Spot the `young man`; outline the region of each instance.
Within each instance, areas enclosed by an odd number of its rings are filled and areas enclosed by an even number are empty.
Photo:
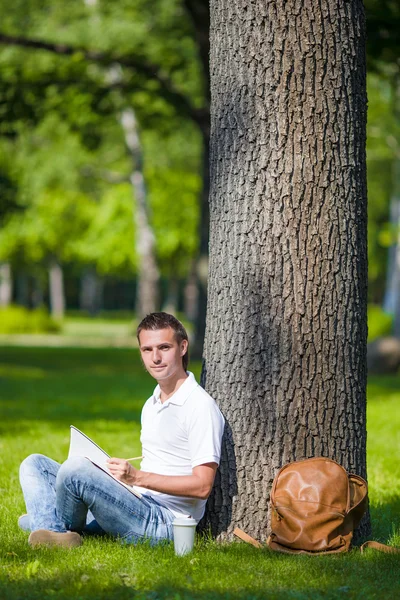
[[[141,440],[143,458],[140,471],[122,458],[109,458],[108,467],[115,477],[124,482],[141,488],[142,498],[138,498],[84,457],[76,457],[69,459],[61,465],[42,455],[34,454],[24,460],[20,468],[20,479],[28,514],[19,519],[21,528],[30,530],[29,543],[33,546],[42,545],[77,546],[81,544],[81,533],[106,533],[132,544],[147,538],[153,543],[173,539],[172,522],[176,516],[191,516],[198,521],[203,515],[207,498],[212,488],[220,457],[224,420],[215,402],[197,383],[192,373],[187,372],[188,358],[188,336],[182,324],[174,317],[166,313],[152,313],[143,319],[138,328],[137,334],[141,356],[146,369],[158,383],[153,394],[143,406]]]

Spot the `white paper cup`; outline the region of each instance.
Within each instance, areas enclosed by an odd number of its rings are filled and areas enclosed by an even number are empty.
[[[192,517],[178,517],[173,521],[174,543],[175,554],[179,556],[183,556],[192,550],[194,545],[195,534],[197,523]]]

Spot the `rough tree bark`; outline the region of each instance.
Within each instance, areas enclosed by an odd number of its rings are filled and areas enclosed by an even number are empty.
[[[366,477],[366,289],[367,281],[365,132],[366,128],[365,25],[362,1],[345,2],[341,0],[266,2],[259,0],[211,0],[211,158],[209,295],[202,384],[218,402],[227,420],[222,460],[214,492],[209,501],[208,520],[214,533],[226,538],[236,524],[263,541],[268,534],[268,502],[271,483],[278,468],[291,460],[323,455],[337,460],[347,469]]]

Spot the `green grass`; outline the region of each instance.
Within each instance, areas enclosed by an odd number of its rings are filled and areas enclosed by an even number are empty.
[[[118,320],[116,316],[112,319],[99,317],[93,318],[83,315],[67,315],[63,321],[58,323],[60,331],[47,333],[35,331],[14,333],[3,333],[0,326],[0,346],[11,346],[64,347],[122,347],[136,347],[135,324],[134,320],[121,316]]]
[[[400,595],[399,569],[400,557],[368,551],[362,556],[357,549],[346,555],[318,557],[278,555],[265,550],[259,551],[242,543],[220,544],[200,538],[191,556],[177,558],[171,545],[157,548],[122,546],[114,540],[87,538],[83,546],[72,551],[61,549],[32,550],[27,544],[27,534],[17,529],[16,518],[25,511],[18,481],[18,465],[31,452],[43,452],[62,462],[67,455],[71,422],[92,436],[109,453],[130,456],[139,454],[139,417],[142,404],[153,388],[153,381],[143,372],[136,349],[32,348],[0,348],[1,419],[0,424],[0,551],[0,598],[15,600],[19,598],[146,599],[160,600],[201,599],[322,598],[394,598]],[[369,385],[368,430],[368,449],[371,510],[375,539],[400,545],[400,377],[372,378]],[[193,368],[198,375],[201,366],[197,363]]]
[[[82,311],[68,311],[65,317],[62,321],[53,322],[47,318],[54,326],[51,331],[46,332],[44,327],[38,327],[38,322],[45,317],[42,310],[29,312],[21,307],[14,307],[5,310],[11,313],[22,312],[25,316],[25,328],[19,327],[7,328],[2,313],[0,320],[0,346],[55,347],[70,347],[133,348],[137,348],[136,331],[138,321],[134,314],[126,311],[104,311],[93,317]],[[178,315],[190,336],[193,326],[185,319],[184,315]]]
[[[87,337],[91,336],[96,337],[104,337],[108,338],[113,337],[135,337],[135,329],[133,320],[116,319],[112,320],[99,318],[80,318],[66,317],[63,322],[62,329],[63,335],[79,337]]]

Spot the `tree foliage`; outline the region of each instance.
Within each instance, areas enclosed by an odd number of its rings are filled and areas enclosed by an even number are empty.
[[[116,182],[127,178],[130,166],[125,155],[123,140],[118,124],[118,112],[123,104],[131,104],[138,116],[144,141],[145,167],[152,208],[152,221],[156,234],[158,255],[162,272],[186,273],[189,258],[195,254],[198,242],[201,137],[195,127],[200,124],[204,136],[208,126],[208,3],[204,0],[145,0],[86,3],[82,0],[73,0],[66,5],[54,0],[18,0],[10,5],[0,5],[2,51],[0,55],[1,80],[0,85],[0,151],[5,158],[0,174],[0,222],[4,223],[12,213],[14,221],[45,181],[48,191],[61,186],[84,194],[96,202],[102,217],[102,198],[113,199],[110,216],[122,215],[129,204],[116,208],[116,198],[122,198],[121,189],[112,190]],[[370,281],[375,297],[382,287],[388,231],[387,220],[390,164],[393,148],[392,141],[399,138],[394,122],[394,105],[388,98],[388,82],[399,72],[400,40],[400,9],[397,0],[365,0],[368,27],[367,56],[370,71],[376,73],[370,80],[368,147],[370,200]],[[109,272],[112,266],[109,231],[106,235],[97,237],[97,252],[78,252],[79,260],[91,257],[102,272]],[[115,261],[127,274],[136,268],[130,249],[122,260]],[[56,133],[43,149],[33,138],[33,130],[40,137],[46,128]],[[119,65],[119,81],[111,81],[107,74],[114,65]],[[102,261],[101,246],[107,238],[106,269]],[[102,227],[93,222],[90,233]],[[59,142],[54,139],[58,130]]]
[[[3,49],[0,60],[4,76],[0,85],[2,124],[0,146],[11,158],[0,180],[4,193],[1,209],[5,224],[0,235],[1,259],[22,262],[43,261],[54,253],[61,260],[94,265],[101,274],[132,275],[136,269],[133,220],[134,200],[127,182],[131,167],[118,120],[119,112],[127,103],[134,107],[141,124],[147,182],[150,195],[152,219],[157,238],[157,251],[162,269],[166,274],[172,269],[184,276],[197,247],[200,139],[193,125],[191,111],[201,110],[204,100],[203,82],[190,22],[179,0],[158,0],[150,5],[142,0],[133,3],[120,0],[114,3],[97,2],[95,6],[73,0],[68,6],[49,0],[42,2],[15,3],[8,11],[0,7],[3,34],[19,41],[23,35],[37,44],[10,44]],[[110,65],[118,63],[118,81],[109,80]],[[54,234],[58,245],[54,247]]]

